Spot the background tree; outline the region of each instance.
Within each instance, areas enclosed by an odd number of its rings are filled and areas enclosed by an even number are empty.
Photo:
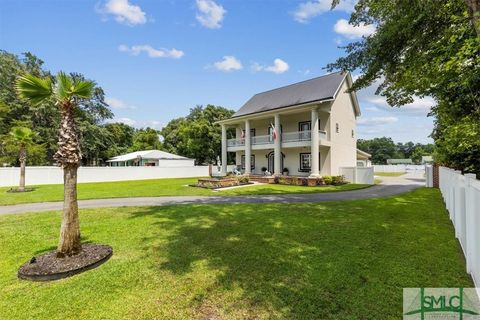
[[[476,125],[480,120],[480,39],[478,32],[479,0],[448,0],[444,1],[428,0],[359,0],[349,21],[354,25],[374,24],[377,31],[372,35],[345,46],[346,56],[327,66],[329,70],[338,69],[353,71],[358,70],[362,73],[352,88],[356,91],[377,81],[381,81],[376,93],[385,96],[390,106],[400,106],[412,102],[415,97],[432,96],[438,104],[431,110],[431,115],[435,117],[435,126],[432,135],[436,146],[435,159],[443,164],[461,170],[480,173],[480,157],[473,156],[474,150],[478,150],[478,143],[474,140],[468,140],[465,136],[477,136]],[[450,128],[469,133],[465,135],[451,133]],[[340,1],[335,0],[334,5]]]
[[[129,148],[129,151],[134,152],[132,151],[151,150],[162,150],[162,144],[160,140],[160,131],[148,127],[146,128],[137,130],[134,134],[132,147]]]
[[[164,147],[167,151],[191,158],[195,159],[198,164],[212,163],[216,161],[216,157],[221,154],[221,126],[213,124],[217,121],[231,117],[235,112],[220,106],[208,105],[206,107],[200,106],[191,109],[188,116],[175,119],[169,122],[161,131]],[[229,138],[234,135],[233,130],[228,130]]]
[[[34,139],[35,135],[33,131],[27,127],[21,126],[15,126],[11,128],[11,129],[7,137],[4,138],[4,143],[7,144],[13,145],[15,149],[18,149],[18,160],[20,164],[20,175],[19,186],[17,191],[21,192],[25,192],[25,171],[27,159],[27,154],[29,147],[34,144]]]
[[[110,137],[110,143],[107,147],[102,154],[103,159],[107,159],[118,155],[127,153],[133,145],[133,140],[135,133],[135,129],[132,127],[123,123],[110,123],[105,125],[105,129],[107,130]]]
[[[386,164],[387,159],[397,158],[397,149],[395,144],[391,138],[384,137],[380,138],[375,138],[371,140],[367,140],[359,139],[357,141],[357,147],[361,150],[371,154],[372,156],[371,161],[375,164]]]
[[[15,82],[18,77],[26,73],[32,74],[38,77],[51,77],[51,73],[43,69],[43,61],[32,54],[27,52],[20,57],[0,50],[0,135],[8,133],[16,121],[27,121],[31,123],[31,128],[37,135],[36,142],[44,145],[42,149],[35,147],[30,152],[28,163],[35,165],[54,164],[54,155],[57,149],[57,135],[60,124],[60,115],[53,99],[48,99],[32,109],[28,102],[19,98],[16,91]],[[85,165],[100,163],[97,158],[104,150],[109,138],[108,132],[102,130],[104,122],[114,116],[105,102],[103,89],[96,84],[91,98],[82,101],[83,107],[77,110],[76,116],[78,120],[79,132],[79,140],[84,153],[82,161]],[[11,160],[11,156],[5,153],[5,149],[0,149],[0,158],[7,159],[6,163],[14,163],[15,159]],[[84,76],[74,72],[71,76],[76,79],[85,80]],[[36,150],[46,152],[41,156],[37,156]]]
[[[81,252],[80,229],[78,213],[77,192],[77,172],[81,159],[81,154],[76,127],[75,116],[78,107],[82,105],[82,101],[90,99],[92,95],[95,84],[91,81],[85,81],[70,77],[61,72],[56,76],[57,82],[53,88],[51,78],[42,79],[29,74],[24,75],[17,80],[17,89],[21,97],[27,100],[33,105],[38,105],[47,100],[54,100],[60,110],[61,116],[61,122],[58,141],[59,148],[54,157],[62,167],[64,171],[64,203],[63,216],[59,243],[56,254],[60,257],[67,255],[73,255]]]
[[[411,159],[416,163],[420,163],[422,156],[432,155],[434,147],[432,144],[419,144],[421,143],[414,144],[413,142],[399,143],[395,144],[391,138],[387,137],[380,137],[382,138],[364,139],[357,139],[357,146],[359,149],[369,153],[372,155],[371,161],[375,164],[386,164],[388,159]]]

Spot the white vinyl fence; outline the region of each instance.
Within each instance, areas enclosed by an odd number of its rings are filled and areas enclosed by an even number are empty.
[[[339,167],[339,174],[344,176],[346,180],[351,183],[366,184],[374,184],[374,171],[372,167]]]
[[[460,243],[466,258],[467,270],[471,275],[477,288],[480,288],[480,180],[477,180],[475,174],[468,174],[462,175],[460,171],[455,170],[443,167],[439,167],[439,187],[449,213],[449,216],[455,228],[455,234]]]
[[[150,179],[171,178],[196,177],[201,177],[208,176],[209,172],[208,166],[191,166],[187,167],[80,167],[78,174],[78,182],[82,183],[87,182],[100,182]],[[43,167],[26,167],[26,185],[60,184],[63,184],[63,172],[61,168],[53,166]],[[20,168],[16,167],[7,167],[5,168],[0,168],[0,187],[11,186],[15,186],[19,184]],[[212,170],[216,170],[215,166]]]
[[[398,164],[396,165],[373,165],[374,171],[375,172],[424,172],[426,166],[422,165],[410,165]]]

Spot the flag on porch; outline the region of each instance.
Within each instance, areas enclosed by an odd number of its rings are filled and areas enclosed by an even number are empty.
[[[245,138],[245,131],[243,130],[241,130],[241,141],[244,142]]]
[[[277,138],[277,132],[275,127],[271,122],[270,126],[271,124],[272,132],[273,140],[276,140]]]

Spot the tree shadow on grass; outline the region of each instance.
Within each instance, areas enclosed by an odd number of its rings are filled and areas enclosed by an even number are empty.
[[[143,238],[146,255],[152,254],[164,257],[155,267],[181,276],[194,272],[198,262],[207,263],[207,270],[220,270],[213,287],[198,295],[192,302],[195,308],[214,305],[224,309],[242,307],[247,314],[244,318],[256,318],[260,311],[274,318],[316,319],[339,318],[375,318],[400,317],[402,304],[402,287],[432,286],[454,286],[456,278],[464,285],[468,285],[468,277],[463,276],[462,264],[455,261],[456,247],[431,248],[431,241],[451,237],[451,229],[443,227],[441,222],[435,235],[425,235],[423,231],[439,213],[427,211],[429,197],[397,197],[386,200],[355,201],[345,205],[341,202],[326,204],[231,205],[200,205],[144,208],[134,213],[132,217],[152,216],[158,219],[154,223],[154,233]],[[241,299],[236,304],[225,306],[222,301],[216,301],[214,296],[238,287],[242,289]],[[169,231],[166,243],[152,248],[152,243],[158,240],[156,229]],[[436,264],[437,271],[435,279],[429,278],[430,263]],[[428,252],[428,256],[412,257],[414,249],[421,253]],[[452,255],[453,261],[446,259],[443,250]]]

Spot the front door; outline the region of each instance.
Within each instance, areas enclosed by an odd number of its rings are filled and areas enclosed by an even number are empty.
[[[275,158],[274,153],[273,151],[268,154],[268,171],[273,174],[274,172],[274,160]],[[283,171],[283,166],[284,158],[283,160],[284,155],[282,153],[281,160],[281,170],[279,171]]]

